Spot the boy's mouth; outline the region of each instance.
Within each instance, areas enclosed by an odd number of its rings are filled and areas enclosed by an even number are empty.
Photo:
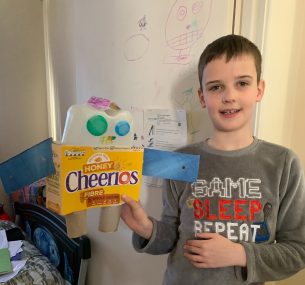
[[[237,113],[240,112],[241,109],[228,109],[224,110],[221,110],[220,113],[224,115],[232,115]]]

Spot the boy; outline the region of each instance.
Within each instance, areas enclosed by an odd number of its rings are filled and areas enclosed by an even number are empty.
[[[261,54],[257,47],[243,36],[229,35],[220,38],[208,45],[201,55],[198,66],[200,85],[198,93],[202,107],[206,108],[214,127],[211,137],[204,141],[185,147],[179,151],[187,153],[199,154],[201,158],[198,178],[195,183],[190,184],[179,181],[168,181],[168,188],[163,194],[164,204],[161,221],[148,217],[140,204],[126,196],[121,218],[134,231],[133,244],[137,251],[155,254],[170,253],[163,283],[169,285],[203,284],[210,285],[262,284],[266,281],[283,279],[288,277],[305,267],[305,188],[303,171],[296,156],[286,148],[257,139],[252,134],[252,120],[256,104],[263,98],[265,84],[261,77]]]

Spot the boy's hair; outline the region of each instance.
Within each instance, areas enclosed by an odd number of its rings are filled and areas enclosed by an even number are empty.
[[[226,56],[226,62],[230,61],[234,57],[244,54],[252,55],[254,59],[257,75],[257,82],[259,82],[261,74],[261,70],[262,58],[260,51],[256,45],[245,37],[239,35],[235,35],[231,34],[219,38],[214,41],[207,46],[204,50],[200,57],[198,67],[198,73],[199,77],[200,87],[202,90],[202,83],[203,73],[205,68],[211,61],[224,55]]]

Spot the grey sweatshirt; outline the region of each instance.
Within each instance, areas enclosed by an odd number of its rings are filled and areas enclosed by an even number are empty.
[[[168,181],[168,186],[163,193],[163,210],[160,222],[151,217],[153,224],[153,233],[150,240],[145,240],[134,233],[133,238],[133,245],[137,251],[153,254],[162,254],[169,253],[167,268],[164,277],[163,285],[215,285],[262,284],[266,281],[283,279],[288,277],[305,267],[305,194],[304,173],[298,159],[290,149],[256,139],[251,145],[243,149],[235,151],[221,151],[210,148],[205,142],[191,145],[179,150],[181,152],[200,155],[199,175],[197,181],[191,184],[180,181]],[[237,266],[212,269],[199,269],[193,266],[183,255],[183,246],[188,239],[194,239],[195,235],[201,232],[216,232],[231,240],[242,244],[246,250],[247,268],[242,268]]]

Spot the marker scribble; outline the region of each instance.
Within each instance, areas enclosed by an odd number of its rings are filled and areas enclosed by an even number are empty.
[[[169,55],[164,58],[164,63],[169,64],[187,64],[191,62],[192,58],[191,51],[191,47],[202,37],[209,20],[211,7],[211,0],[176,0],[170,11],[166,22],[165,33],[166,44],[171,49]]]

